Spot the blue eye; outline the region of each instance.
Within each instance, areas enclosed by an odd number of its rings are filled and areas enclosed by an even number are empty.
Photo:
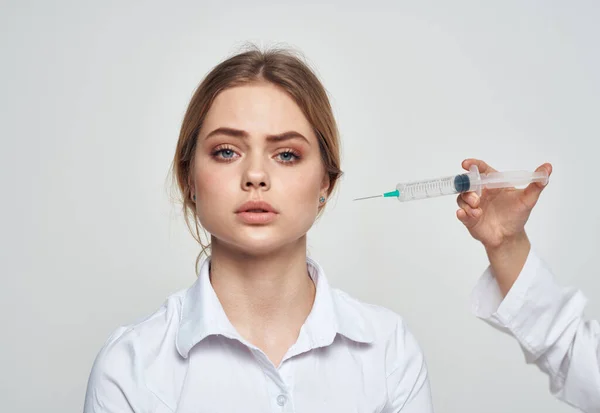
[[[229,159],[233,157],[235,153],[230,149],[224,149],[219,151],[224,159]]]
[[[291,163],[295,161],[300,158],[299,156],[291,151],[286,151],[282,152],[277,155],[282,162],[285,163]]]
[[[237,156],[238,154],[233,149],[229,148],[220,148],[222,149],[217,149],[212,152],[211,156],[217,160],[226,161],[230,161],[234,160]]]

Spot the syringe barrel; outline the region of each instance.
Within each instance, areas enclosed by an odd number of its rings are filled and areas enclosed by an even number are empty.
[[[399,192],[398,200],[402,202],[455,194],[469,191],[470,180],[467,174],[460,174],[436,179],[403,183],[398,184],[396,188]]]

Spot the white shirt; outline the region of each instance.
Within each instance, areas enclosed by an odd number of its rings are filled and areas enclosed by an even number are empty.
[[[336,412],[433,413],[426,363],[418,344],[398,315],[382,307],[363,303],[329,286],[323,270],[312,259],[307,259],[308,271],[317,288],[312,310],[301,329],[297,341],[287,352],[279,366],[274,366],[264,353],[241,337],[229,321],[211,285],[209,278],[209,259],[203,262],[198,279],[190,288],[170,296],[159,310],[142,321],[116,330],[105,344],[94,362],[85,399],[84,413],[167,413],[241,412],[248,413],[283,412],[332,413]]]
[[[534,363],[550,378],[550,391],[561,400],[588,413],[600,412],[600,327],[597,321],[585,321],[582,314],[587,300],[577,289],[559,287],[554,281],[550,271],[532,249],[522,271],[507,295],[503,300],[490,268],[488,268],[473,291],[473,310],[477,316],[499,329],[514,336],[520,344],[528,363]]]

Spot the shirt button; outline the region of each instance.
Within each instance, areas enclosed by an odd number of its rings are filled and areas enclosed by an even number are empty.
[[[284,406],[287,401],[287,397],[285,395],[281,394],[277,397],[277,404],[280,406]]]

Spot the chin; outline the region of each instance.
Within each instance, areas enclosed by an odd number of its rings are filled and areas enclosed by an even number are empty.
[[[295,233],[288,231],[284,234],[280,228],[264,226],[250,226],[239,228],[234,232],[220,236],[214,233],[213,243],[218,243],[239,253],[252,256],[263,256],[273,254],[287,247],[291,247],[296,243],[303,245],[302,243],[307,231]]]

